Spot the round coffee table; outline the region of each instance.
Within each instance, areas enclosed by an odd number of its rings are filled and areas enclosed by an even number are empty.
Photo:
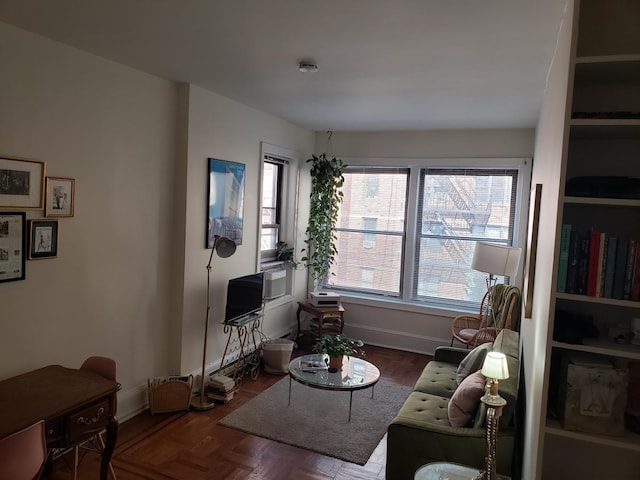
[[[374,394],[374,387],[380,377],[380,371],[375,365],[362,359],[353,357],[344,357],[341,370],[334,373],[328,371],[327,364],[328,356],[323,354],[314,354],[294,358],[289,365],[289,406],[291,402],[291,391],[292,379],[299,383],[313,388],[336,391],[346,391],[350,393],[349,410],[349,422],[351,418],[353,391],[372,388],[372,399]]]

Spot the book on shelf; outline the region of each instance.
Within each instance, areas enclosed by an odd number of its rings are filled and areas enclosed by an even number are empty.
[[[626,267],[629,243],[629,239],[625,238],[618,238],[618,242],[615,258],[615,263],[613,285],[612,298],[623,300],[626,271]]]
[[[632,279],[630,291],[630,301],[640,301],[640,245],[638,245],[638,240],[636,240],[636,250],[634,258]]]
[[[579,273],[581,254],[581,244],[583,237],[583,233],[576,230],[572,230],[570,236],[570,243],[568,255],[568,262],[565,287],[565,292],[571,294],[579,294]]]
[[[629,242],[625,271],[625,280],[623,290],[623,300],[631,300],[631,292],[634,274],[634,270],[636,254],[636,250],[638,249],[638,239],[630,239]]]
[[[597,276],[596,291],[595,297],[603,297],[604,274],[605,270],[607,248],[609,235],[604,232],[600,232],[600,238],[598,254]]]
[[[589,263],[590,241],[590,236],[583,232],[580,235],[580,247],[578,265],[578,289],[577,293],[583,295],[587,295],[588,267]]]
[[[599,231],[592,230],[589,234],[590,241],[589,248],[589,255],[587,279],[587,296],[597,296],[598,276],[598,269],[600,250],[600,244],[601,236]]]
[[[570,245],[572,229],[570,224],[562,224],[561,239],[559,257],[557,285],[557,292],[564,293],[567,289],[567,276],[569,260]]]
[[[607,243],[607,250],[605,256],[604,278],[603,293],[603,297],[608,298],[613,298],[613,287],[615,271],[616,257],[618,240],[617,237],[609,236]]]

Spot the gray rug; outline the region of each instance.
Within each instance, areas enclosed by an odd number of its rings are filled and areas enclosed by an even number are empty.
[[[370,388],[353,392],[352,421],[348,422],[349,404],[349,393],[320,390],[292,381],[291,405],[288,406],[289,378],[285,377],[265,391],[222,419],[219,423],[252,434],[313,451],[360,465],[365,464],[386,432],[388,426],[410,393],[412,389],[381,380],[376,384],[372,400]]]

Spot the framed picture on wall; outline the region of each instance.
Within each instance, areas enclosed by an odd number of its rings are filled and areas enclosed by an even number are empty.
[[[0,208],[43,209],[43,198],[45,171],[45,163],[41,161],[17,159],[15,158],[0,158]]]
[[[532,318],[532,306],[534,288],[535,274],[535,268],[537,248],[540,210],[542,194],[542,184],[536,184],[531,191],[529,209],[528,236],[525,264],[525,274],[523,291],[525,318],[529,319]]]
[[[29,220],[29,227],[30,236],[29,245],[29,259],[37,259],[52,258],[57,256],[58,246],[58,220]]]
[[[0,282],[4,282],[25,279],[25,261],[26,239],[25,228],[26,230],[26,216],[25,212],[0,212]]]
[[[62,177],[46,177],[46,184],[45,217],[74,217],[75,190],[75,179]]]
[[[208,192],[206,234],[206,248],[213,248],[215,235],[231,238],[238,246],[242,243],[243,229],[243,210],[245,175],[245,168],[244,164],[209,158],[208,162]]]

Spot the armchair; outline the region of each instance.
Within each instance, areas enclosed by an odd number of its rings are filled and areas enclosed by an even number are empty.
[[[520,298],[520,290],[515,286],[500,284],[495,284],[484,295],[477,315],[465,314],[454,317],[451,327],[452,334],[451,347],[455,339],[467,347],[473,346],[494,341],[500,331],[504,328],[518,330],[518,318]],[[489,304],[491,300],[493,304],[491,309]]]

